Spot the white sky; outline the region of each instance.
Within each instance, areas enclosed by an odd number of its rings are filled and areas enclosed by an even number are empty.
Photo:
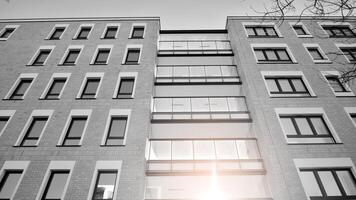
[[[259,15],[252,8],[256,10],[263,11],[264,5],[269,6],[269,0],[0,0],[0,19],[19,18],[47,18],[70,17],[100,17],[104,16],[109,17],[145,17],[159,16],[161,19],[161,25],[162,29],[221,29],[225,28],[226,16],[251,15]],[[297,0],[302,4],[304,0]]]

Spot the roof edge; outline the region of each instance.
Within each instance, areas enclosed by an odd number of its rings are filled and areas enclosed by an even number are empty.
[[[110,21],[114,20],[119,21],[137,21],[141,20],[152,21],[160,21],[160,17],[156,16],[157,17],[80,17],[60,18],[28,18],[0,19],[0,22],[50,22],[63,21],[61,22],[70,21],[94,21],[92,20],[99,21]]]
[[[206,33],[210,34],[219,33],[227,33],[227,30],[225,29],[204,29],[198,30],[200,29],[197,29],[193,30],[160,30],[160,34],[184,34],[201,33]]]
[[[344,19],[340,16],[327,16],[323,17],[309,16],[301,16],[297,15],[295,16],[285,16],[284,19],[287,20],[327,20],[347,20],[345,21],[352,20],[356,20],[356,16],[352,16],[344,17],[347,19]],[[241,20],[239,19],[246,20],[257,20],[255,19],[263,20],[261,19],[270,20],[276,20],[278,19],[278,15],[277,17],[269,16],[227,16],[227,20]]]

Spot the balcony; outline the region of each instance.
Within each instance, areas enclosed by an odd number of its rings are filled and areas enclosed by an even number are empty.
[[[225,120],[245,120],[250,121],[250,118],[245,99],[245,97],[238,97],[233,97],[154,97],[153,104],[152,121],[159,120]]]
[[[203,66],[199,65],[192,65],[188,66],[184,65],[172,65],[174,66],[166,65],[161,65],[156,67],[156,75],[155,84],[184,84],[188,83],[191,84],[202,83],[207,84],[212,83],[216,84],[217,83],[234,83],[241,82],[237,72],[237,67],[232,65],[225,65],[221,66],[217,65],[207,65]]]
[[[158,55],[160,56],[169,55],[167,56],[175,55],[179,55],[184,56],[193,55],[233,55],[233,54],[230,43],[228,40],[186,40],[184,41],[159,41],[159,48]]]

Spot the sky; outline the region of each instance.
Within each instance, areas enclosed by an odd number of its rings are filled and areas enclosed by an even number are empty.
[[[269,5],[270,0],[0,0],[0,19],[37,18],[50,18],[73,17],[160,17],[161,21],[161,29],[225,29],[226,16],[237,16],[260,15],[253,10],[263,11],[265,6]],[[304,0],[296,0],[301,2]]]

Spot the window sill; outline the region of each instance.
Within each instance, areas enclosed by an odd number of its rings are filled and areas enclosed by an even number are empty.
[[[13,99],[5,98],[1,100],[8,101],[21,101],[25,99]]]
[[[139,37],[135,38],[136,37],[131,37],[127,39],[145,39],[143,37]]]
[[[288,97],[288,95],[282,96],[283,95],[279,96],[275,95],[270,95],[271,98],[317,98],[317,96],[313,96],[307,95],[309,96],[305,95],[307,96],[293,96],[289,95]]]
[[[124,144],[120,144],[122,145],[100,145],[100,147],[123,147],[127,146]]]
[[[82,145],[56,145],[56,147],[79,147]]]
[[[337,97],[356,97],[354,93],[352,92],[334,92],[334,95]]]
[[[32,147],[33,148],[34,147],[38,147],[38,145],[34,145],[22,146],[18,145],[14,145],[12,146],[17,148],[21,148],[25,147],[23,148]]]
[[[314,60],[312,61],[316,64],[330,64],[333,62],[329,60]]]
[[[139,65],[141,63],[122,63],[122,65]]]
[[[54,100],[60,100],[60,98],[51,98],[53,99],[49,98],[51,99],[44,98],[40,98],[38,99],[42,101],[45,100],[51,100],[49,101]]]
[[[28,64],[25,66],[31,67],[44,66],[46,65],[42,64]]]
[[[76,64],[59,64],[56,66],[76,66]]]
[[[248,36],[248,38],[284,38],[281,36]]]
[[[313,36],[311,35],[297,35],[298,38],[313,38]]]
[[[89,65],[99,66],[102,65],[108,65],[108,63],[90,63]]]
[[[104,40],[111,40],[109,39],[113,40],[118,38],[117,37],[111,38],[106,38],[102,37],[99,39]]]
[[[61,40],[59,39],[61,38],[57,39],[56,39],[47,38],[43,40],[46,40],[51,41],[52,40],[56,41]]]
[[[88,38],[72,38],[72,40],[88,40]]]
[[[96,97],[92,98],[75,98],[75,100],[96,100]]]
[[[257,64],[298,64],[298,62],[294,62],[282,61],[264,61],[260,62],[262,61],[257,61]]]
[[[114,97],[111,99],[134,99],[134,97]]]

